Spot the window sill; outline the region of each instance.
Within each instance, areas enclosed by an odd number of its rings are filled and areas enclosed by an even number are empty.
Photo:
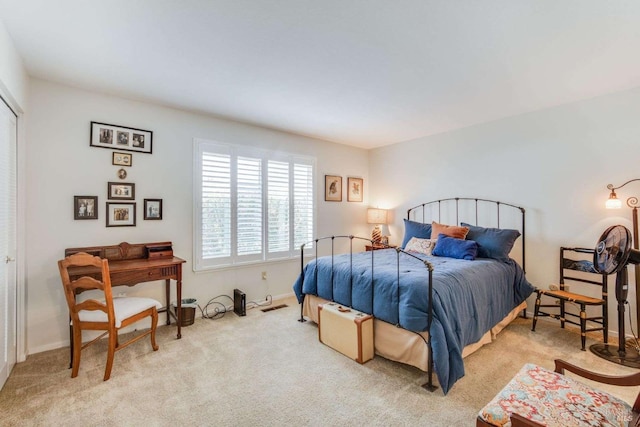
[[[251,268],[262,265],[278,264],[289,263],[293,262],[298,263],[300,262],[300,256],[295,257],[274,259],[265,261],[251,261],[229,265],[214,266],[197,269],[191,269],[196,274],[205,274],[213,272],[247,268]],[[307,260],[314,258],[315,254],[304,255],[304,259]]]

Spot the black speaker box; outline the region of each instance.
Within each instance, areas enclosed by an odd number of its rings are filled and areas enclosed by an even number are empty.
[[[234,289],[234,313],[240,316],[246,316],[246,297],[245,293],[238,289]]]

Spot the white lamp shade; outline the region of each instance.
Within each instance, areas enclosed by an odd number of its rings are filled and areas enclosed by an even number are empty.
[[[622,203],[620,199],[614,198],[609,198],[606,202],[606,209],[621,209],[622,207]]]
[[[367,224],[387,224],[387,211],[383,209],[369,208],[367,212]]]
[[[384,236],[390,236],[390,231],[388,225],[384,224],[382,225],[381,226],[381,235]]]

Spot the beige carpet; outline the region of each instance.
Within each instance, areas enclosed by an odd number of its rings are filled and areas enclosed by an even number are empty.
[[[499,335],[498,340],[465,359],[466,374],[445,397],[440,388],[432,394],[420,387],[427,377],[419,370],[377,357],[362,366],[318,342],[315,324],[297,322],[299,307],[294,300],[286,300],[289,307],[265,313],[255,308],[242,318],[230,313],[218,320],[197,319],[194,325],[183,328],[183,339],[175,340],[175,327],[160,327],[157,340],[161,350],[153,353],[146,339],[117,353],[110,381],[102,382],[106,356],[102,344],[92,346],[83,353],[79,376],[72,380],[68,366],[68,348],[33,355],[15,367],[0,395],[0,426],[116,426],[249,425],[254,426],[307,425],[316,426],[336,425],[474,426],[477,411],[500,390],[525,362],[533,362],[552,368],[554,358],[562,358],[580,365],[612,374],[622,374],[636,371],[603,360],[588,352],[580,351],[579,334],[572,330],[561,330],[556,323],[540,322],[536,332],[530,332],[531,319],[517,319]],[[606,388],[631,403],[637,388]]]

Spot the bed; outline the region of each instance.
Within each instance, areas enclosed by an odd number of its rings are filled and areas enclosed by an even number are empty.
[[[452,198],[424,203],[408,210],[403,242],[400,247],[364,252],[353,251],[354,244],[366,239],[354,236],[334,236],[316,239],[311,243],[316,256],[305,265],[305,244],[301,249],[301,273],[293,287],[301,307],[301,322],[308,318],[317,323],[317,305],[331,300],[375,316],[374,335],[376,354],[395,361],[409,364],[427,372],[428,378],[424,388],[436,390],[432,377],[434,371],[445,394],[464,373],[463,357],[488,342],[526,307],[526,299],[534,290],[526,279],[524,270],[525,236],[524,208],[486,199]],[[342,240],[347,240],[349,251],[338,255],[334,254],[336,243]],[[318,257],[319,245],[330,243],[331,255]],[[475,257],[459,251],[461,247],[475,249]],[[510,221],[512,225],[515,211],[517,228],[504,228],[504,223]],[[464,237],[452,237],[466,229]],[[512,258],[514,254],[522,259],[520,263]],[[426,244],[431,247],[427,250],[419,249]],[[432,237],[438,237],[434,249]],[[513,250],[517,239],[522,243]],[[492,227],[478,226],[481,222]]]

